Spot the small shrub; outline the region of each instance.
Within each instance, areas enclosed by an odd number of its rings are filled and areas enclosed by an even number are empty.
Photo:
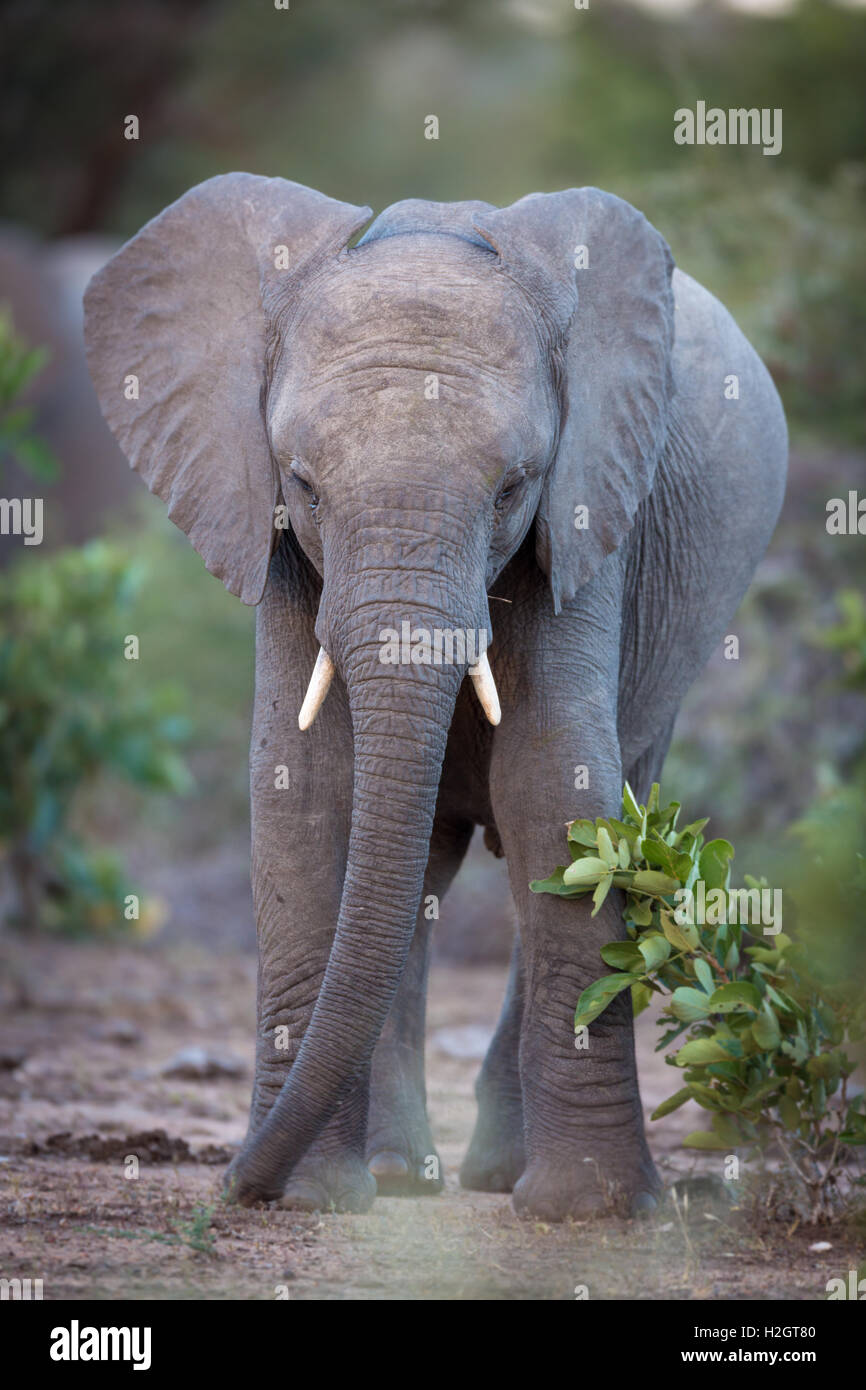
[[[575,1029],[590,1025],[620,992],[630,989],[636,1014],[656,995],[665,1001],[657,1019],[664,1031],[656,1050],[673,1049],[666,1061],[681,1071],[683,1083],[651,1116],[657,1120],[692,1099],[708,1112],[709,1127],[689,1134],[683,1143],[694,1149],[764,1151],[776,1141],[801,1195],[801,1214],[813,1220],[829,1217],[838,1203],[846,1149],[866,1144],[866,1105],[862,1094],[850,1095],[848,1081],[856,1066],[846,1049],[866,1035],[866,1002],[858,980],[827,972],[802,942],[780,931],[768,936],[743,924],[743,899],[731,895],[730,876],[734,848],[724,839],[704,840],[705,819],[677,828],[680,804],[659,807],[659,786],[654,784],[647,806],[638,805],[627,783],[623,795],[622,819],[575,820],[567,826],[571,863],[530,886],[534,892],[570,897],[592,896],[594,916],[612,888],[623,890],[627,939],[608,943],[601,951],[602,960],[614,970],[587,987],[576,1004]],[[702,883],[707,906],[705,923],[692,921],[686,894]],[[768,885],[747,876],[747,889],[757,895]]]
[[[152,688],[141,677],[139,663],[123,659],[130,607],[142,575],[118,549],[98,542],[42,559],[28,556],[0,576],[0,766],[0,853],[16,889],[12,918],[20,926],[75,930],[103,929],[124,922],[123,901],[129,892],[120,861],[104,849],[90,850],[70,831],[70,817],[77,792],[106,772],[145,788],[183,792],[191,781],[177,750],[188,730],[174,689],[164,686]]]

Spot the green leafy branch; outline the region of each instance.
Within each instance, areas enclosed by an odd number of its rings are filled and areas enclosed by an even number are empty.
[[[665,1060],[682,1070],[684,1084],[658,1107],[651,1118],[658,1120],[692,1099],[711,1114],[710,1129],[691,1132],[683,1142],[690,1148],[727,1151],[742,1147],[764,1149],[774,1139],[806,1192],[811,1217],[826,1216],[846,1147],[866,1144],[866,1106],[862,1095],[848,1096],[848,1079],[856,1067],[844,1047],[866,1034],[866,1003],[851,981],[816,977],[803,945],[780,931],[769,938],[752,934],[742,920],[747,900],[758,904],[767,882],[746,876],[747,897],[730,889],[732,845],[724,839],[704,840],[705,818],[678,829],[679,802],[660,807],[658,785],[654,784],[646,807],[638,804],[628,783],[623,792],[622,819],[575,820],[567,826],[571,863],[530,884],[532,891],[569,898],[591,896],[595,917],[613,887],[623,891],[627,939],[608,943],[601,950],[602,961],[615,970],[585,988],[576,1006],[575,1030],[588,1026],[627,988],[637,1014],[660,995],[659,1025],[665,1029],[656,1050],[678,1046]],[[696,922],[688,901],[701,882],[707,907],[704,922]]]

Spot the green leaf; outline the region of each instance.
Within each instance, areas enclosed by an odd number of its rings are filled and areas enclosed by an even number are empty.
[[[613,847],[612,841],[608,832],[604,827],[600,827],[597,832],[597,839],[596,841],[600,857],[610,869],[620,866],[617,854]]]
[[[627,920],[632,922],[639,927],[646,927],[652,924],[652,905],[644,899],[629,898],[625,914]]]
[[[688,1088],[694,1100],[704,1108],[713,1111],[717,1111],[722,1103],[720,1092],[703,1083],[697,1082],[690,1082]]]
[[[809,1055],[809,1046],[806,1038],[800,1035],[796,1035],[792,1038],[783,1040],[781,1044],[781,1051],[793,1061],[798,1066],[802,1065],[807,1059]]]
[[[776,1107],[783,1125],[787,1130],[792,1131],[798,1128],[801,1119],[799,1106],[792,1098],[783,1094],[776,1102]]]
[[[638,949],[646,965],[647,971],[652,971],[658,968],[662,963],[668,959],[670,952],[670,943],[661,935],[657,933],[652,933],[642,937],[637,943]]]
[[[712,995],[715,988],[715,981],[710,967],[705,958],[697,958],[694,962],[694,967],[696,975],[704,991],[708,995]]]
[[[597,883],[608,871],[608,866],[602,859],[589,856],[573,861],[563,872],[563,884],[572,885],[576,884],[589,885]]]
[[[753,1109],[762,1104],[768,1096],[773,1094],[779,1089],[781,1082],[777,1077],[754,1085],[741,1100],[741,1109]]]
[[[736,1121],[731,1115],[724,1113],[716,1113],[711,1122],[711,1127],[713,1132],[726,1148],[735,1148],[743,1144],[744,1138]]]
[[[676,949],[690,953],[694,951],[699,942],[699,931],[694,925],[688,924],[681,926],[677,924],[672,913],[663,908],[660,913],[660,918],[663,932],[666,938]]]
[[[674,990],[669,1002],[669,1007],[674,1016],[685,1022],[694,1022],[707,1018],[711,1011],[708,996],[703,992],[691,987],[679,987]]]
[[[704,1131],[693,1131],[682,1140],[683,1146],[700,1150],[727,1151],[730,1145],[718,1135]]]
[[[712,1012],[728,1013],[743,1008],[747,1008],[757,1011],[761,1006],[761,997],[757,988],[748,981],[738,981],[724,984],[713,991],[710,1001]]]
[[[634,973],[643,973],[644,967],[644,960],[636,945],[631,942],[616,942],[608,944],[601,948],[601,956],[605,963],[619,971],[626,971]]]
[[[603,977],[586,988],[579,998],[575,1015],[575,1028],[589,1023],[605,1010],[615,997],[634,983],[639,982],[639,977],[631,973],[619,973]]]
[[[780,1008],[783,1012],[794,1013],[799,1013],[801,1012],[795,1002],[785,994],[776,990],[768,981],[765,985],[767,997]]]
[[[781,1035],[778,1021],[769,1003],[764,999],[761,1010],[751,1028],[752,1036],[762,1051],[772,1051],[778,1047]]]
[[[648,984],[643,982],[633,984],[631,988],[632,1007],[634,1019],[649,1005],[653,991]]]
[[[548,878],[543,880],[531,880],[529,886],[531,891],[538,894],[547,893],[567,897],[575,896],[575,889],[563,883],[563,877],[565,870],[563,866],[558,866]]]
[[[723,888],[727,886],[730,869],[730,861],[734,855],[733,846],[725,839],[716,839],[707,843],[701,852],[699,861],[700,875],[708,888]]]
[[[679,879],[676,869],[677,854],[672,848],[661,842],[648,839],[644,842],[644,858],[651,867],[662,870],[671,877]]]
[[[630,817],[639,824],[641,821],[642,813],[634,794],[628,782],[626,781],[623,792],[623,798],[622,802],[625,815]]]
[[[676,1053],[676,1065],[681,1066],[702,1066],[713,1062],[726,1060],[728,1054],[723,1046],[714,1038],[698,1038],[688,1042]]]
[[[568,824],[568,840],[582,845],[589,848],[596,848],[596,829],[592,821],[584,820],[576,820]]]
[[[651,1120],[656,1120],[664,1117],[679,1108],[691,1098],[690,1088],[686,1086],[680,1089],[661,1103],[651,1114]]]
[[[592,896],[592,900],[594,905],[591,915],[593,918],[597,915],[607,896],[613,883],[613,874],[608,874],[600,880]]]
[[[822,1117],[826,1108],[826,1088],[823,1080],[817,1079],[812,1082],[810,1090],[810,1095],[814,1111],[818,1117]]]
[[[680,838],[690,834],[696,838],[708,823],[709,818],[704,818],[691,823],[683,828],[680,832]]]
[[[655,870],[640,870],[634,875],[633,886],[635,890],[656,896],[660,896],[674,892],[680,886],[679,881]]]

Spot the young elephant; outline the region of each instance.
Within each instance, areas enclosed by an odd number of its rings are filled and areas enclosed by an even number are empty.
[[[258,607],[256,691],[251,758],[253,881],[260,949],[257,1066],[248,1137],[230,1173],[236,1199],[363,1211],[378,1191],[422,1194],[442,1187],[426,1112],[423,1060],[425,993],[430,931],[423,900],[446,893],[477,823],[507,860],[520,926],[503,1014],[478,1081],[478,1125],[460,1177],[466,1187],[512,1192],[517,1212],[550,1220],[602,1211],[612,1192],[628,1210],[652,1206],[659,1185],[644,1139],[628,995],[620,996],[591,1028],[589,1050],[574,1049],[573,1012],[580,991],[603,970],[598,947],[623,930],[616,893],[591,920],[588,905],[527,891],[560,857],[566,819],[617,813],[624,777],[641,796],[660,771],[681,697],[721,638],[773,530],[787,468],[785,420],[770,377],[721,304],[673,265],[666,242],[631,205],[590,187],[527,197],[510,207],[406,201],[387,210],[347,249],[372,214],[290,182],[235,173],[198,185],[146,226],[94,278],[85,297],[88,360],[103,411],[129,459],[228,590]],[[430,658],[423,639],[436,632],[491,636],[491,655],[466,661]],[[408,632],[413,651],[389,660],[384,649]]]

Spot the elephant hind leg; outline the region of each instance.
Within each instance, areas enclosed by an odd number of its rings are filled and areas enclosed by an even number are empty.
[[[460,1185],[470,1190],[510,1193],[525,1168],[522,1097],[518,1057],[523,1008],[523,971],[519,936],[514,944],[505,998],[498,1024],[475,1087],[478,1104],[478,1116],[470,1145],[460,1170]]]
[[[439,1156],[435,1148],[427,1114],[424,1058],[427,981],[434,916],[463,859],[474,829],[471,821],[448,822],[437,817],[433,829],[421,903],[407,965],[373,1060],[366,1151],[369,1170],[375,1178],[380,1196],[426,1196],[438,1194],[444,1186]]]

